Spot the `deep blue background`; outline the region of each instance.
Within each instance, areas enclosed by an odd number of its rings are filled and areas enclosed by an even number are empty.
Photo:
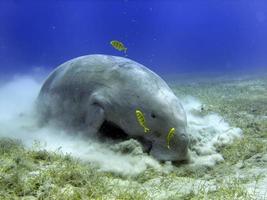
[[[133,59],[147,66],[158,73],[169,73],[192,72],[245,70],[254,68],[267,67],[267,1],[261,0],[172,0],[153,1],[109,0],[104,1],[94,0],[71,0],[60,1],[36,0],[31,1],[23,0],[0,0],[0,73],[18,73],[30,71],[33,67],[40,67],[53,68],[67,60],[80,55],[99,53],[118,55],[124,55],[110,46],[109,42],[114,39],[122,41],[128,49],[128,56]]]

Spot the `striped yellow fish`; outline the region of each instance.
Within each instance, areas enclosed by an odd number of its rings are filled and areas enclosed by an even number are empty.
[[[125,55],[127,50],[127,49],[122,42],[116,40],[112,40],[110,43],[113,47],[119,51],[124,51]]]
[[[144,128],[144,132],[146,133],[151,129],[147,128],[147,127],[145,123],[145,118],[143,114],[140,110],[136,110],[136,116],[137,120],[142,127]]]
[[[173,137],[175,132],[175,128],[171,128],[167,136],[167,148],[170,149],[170,142]]]

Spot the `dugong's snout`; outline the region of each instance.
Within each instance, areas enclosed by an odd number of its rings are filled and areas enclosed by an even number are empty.
[[[171,141],[170,140],[170,144],[169,148],[168,148],[166,140],[156,140],[152,143],[152,147],[150,153],[152,156],[159,160],[164,161],[184,161],[189,159],[188,153],[189,141],[187,134],[183,133],[179,134],[175,134]]]

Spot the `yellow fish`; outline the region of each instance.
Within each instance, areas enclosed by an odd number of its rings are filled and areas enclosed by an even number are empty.
[[[171,128],[167,136],[167,148],[170,149],[170,141],[174,135],[175,131],[175,128]]]
[[[120,51],[124,51],[125,55],[127,50],[127,49],[122,42],[116,40],[112,40],[110,43],[114,48]]]
[[[149,131],[150,129],[146,127],[145,122],[145,118],[143,114],[140,110],[136,110],[136,114],[137,120],[139,123],[144,129],[144,131],[145,133]]]

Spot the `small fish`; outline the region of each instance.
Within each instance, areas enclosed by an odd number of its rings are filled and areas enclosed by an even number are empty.
[[[127,50],[127,49],[122,42],[116,40],[112,40],[110,43],[113,47],[119,51],[124,51],[125,55]]]
[[[136,110],[136,114],[137,120],[142,127],[144,128],[144,132],[147,133],[150,129],[146,127],[145,122],[145,118],[143,114],[140,110]]]
[[[167,136],[167,148],[170,149],[170,142],[173,137],[175,132],[175,128],[171,128]]]

